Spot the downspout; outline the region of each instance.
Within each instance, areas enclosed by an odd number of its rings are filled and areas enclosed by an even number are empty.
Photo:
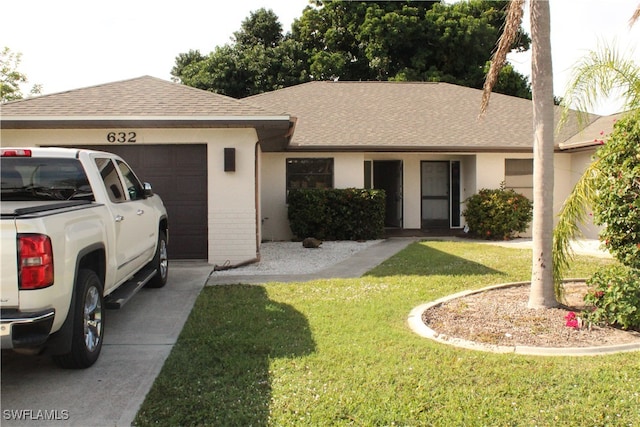
[[[259,139],[255,142],[254,151],[254,189],[255,217],[256,230],[255,234],[256,238],[256,260],[259,261],[261,256],[260,252],[261,232],[261,223],[260,212],[261,214],[260,205],[260,179],[259,175],[260,171],[260,164],[259,157],[260,147],[260,143]]]
[[[256,257],[236,264],[232,264],[228,261],[221,265],[214,265],[213,271],[229,270],[259,262],[261,258],[260,249],[261,224],[260,211],[260,191],[259,193],[260,183],[259,170],[260,164],[259,160],[260,144],[260,137],[255,143],[254,152],[254,189],[255,219],[256,229],[255,233],[256,237]],[[296,117],[290,117],[289,127],[284,135],[287,145],[293,135],[297,119]]]

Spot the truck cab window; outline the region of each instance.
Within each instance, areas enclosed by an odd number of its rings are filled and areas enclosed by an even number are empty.
[[[103,181],[110,200],[115,203],[120,203],[126,201],[126,198],[122,183],[118,175],[114,164],[110,159],[102,158],[96,158],[95,161]]]
[[[1,175],[2,201],[31,201],[84,200],[94,201],[94,198],[82,165],[74,159],[15,157],[2,158],[0,169]]]
[[[117,164],[125,183],[130,200],[137,200],[145,198],[144,187],[140,181],[126,163],[116,160]]]

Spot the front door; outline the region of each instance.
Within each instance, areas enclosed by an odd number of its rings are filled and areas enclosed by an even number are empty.
[[[399,160],[373,161],[373,186],[377,189],[384,189],[386,194],[385,215],[385,227],[402,227],[402,216],[403,211],[402,200],[402,162]]]
[[[450,212],[449,205],[450,196],[449,169],[450,165],[448,161],[422,161],[421,166],[422,219],[422,228],[449,228],[450,224],[449,213]]]

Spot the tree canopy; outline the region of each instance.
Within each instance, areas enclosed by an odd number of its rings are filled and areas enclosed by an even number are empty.
[[[27,76],[18,70],[21,60],[21,53],[12,52],[10,48],[4,47],[0,54],[0,103],[21,99],[23,96],[20,85],[28,82]],[[41,90],[40,85],[34,85],[30,92],[32,94],[39,94]]]
[[[239,98],[315,80],[339,79],[349,81],[441,81],[477,88],[482,87],[490,56],[504,27],[506,1],[469,0],[447,5],[438,1],[334,1],[312,0],[299,18],[295,19],[290,32],[285,33],[274,12],[263,8],[251,13],[233,35],[231,43],[217,47],[206,56],[195,50],[179,54],[172,72],[175,80],[187,85]],[[532,98],[528,78],[508,66],[502,70],[495,91],[525,98]],[[521,30],[512,48],[523,51],[529,49],[530,37]]]

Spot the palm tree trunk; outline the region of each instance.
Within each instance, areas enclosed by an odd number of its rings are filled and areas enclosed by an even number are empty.
[[[534,142],[533,146],[534,162],[534,182],[532,236],[533,252],[530,294],[528,304],[529,308],[543,308],[556,307],[558,303],[555,297],[552,258],[554,164],[554,128],[553,79],[550,34],[550,9],[548,0],[530,0],[530,15],[532,38],[532,82]]]

